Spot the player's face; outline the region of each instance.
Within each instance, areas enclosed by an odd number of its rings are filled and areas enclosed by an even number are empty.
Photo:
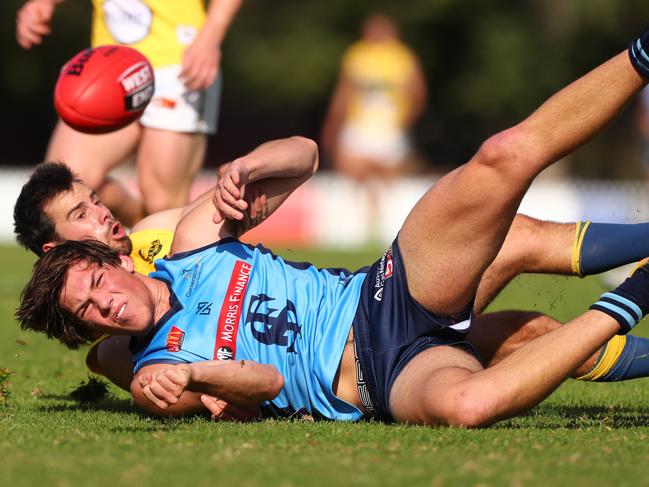
[[[109,334],[137,335],[145,332],[154,321],[155,308],[151,294],[145,284],[128,269],[124,266],[101,266],[80,262],[70,267],[59,300],[61,306],[89,325],[93,330]]]
[[[132,246],[131,242],[121,224],[115,219],[110,211],[100,202],[96,193],[86,186],[80,183],[73,183],[72,189],[58,195],[46,204],[43,209],[47,217],[54,223],[56,233],[61,241],[95,239],[108,245],[115,250],[122,254],[129,254]],[[48,243],[43,250],[47,250],[55,243]]]

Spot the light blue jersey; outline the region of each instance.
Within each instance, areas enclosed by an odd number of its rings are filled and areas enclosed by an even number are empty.
[[[252,247],[229,237],[209,246],[155,261],[156,271],[149,276],[167,282],[172,292],[171,308],[146,337],[139,337],[132,345],[135,356],[135,370],[152,363],[174,363],[233,358],[274,365],[284,377],[285,385],[278,397],[262,405],[267,413],[284,416],[305,414],[339,420],[357,420],[363,415],[358,409],[333,395],[332,385],[358,305],[361,287],[366,275],[365,269],[353,274],[345,269],[318,269],[311,264],[287,262],[261,246]],[[236,343],[236,357],[231,355]],[[233,331],[238,323],[236,337]]]

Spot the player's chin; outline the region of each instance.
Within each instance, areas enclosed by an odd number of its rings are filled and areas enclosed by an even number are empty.
[[[128,236],[124,236],[116,239],[111,239],[109,244],[112,249],[118,252],[122,255],[129,255],[132,250],[132,242]]]

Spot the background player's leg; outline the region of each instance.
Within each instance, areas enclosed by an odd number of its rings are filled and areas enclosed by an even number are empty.
[[[560,322],[539,312],[529,311],[510,310],[483,314],[476,316],[475,320],[467,335],[467,341],[474,345],[479,354],[482,363],[486,368],[495,365],[532,340],[548,333],[562,326]],[[598,350],[576,369],[571,375],[575,378],[580,377],[590,371],[600,356],[602,350]]]
[[[141,202],[130,193],[116,180],[108,176],[109,171],[118,165],[124,162],[134,153],[139,140],[141,127],[136,122],[118,131],[106,134],[96,135],[84,134],[73,129],[59,121],[51,137],[45,160],[65,162],[79,176],[84,183],[96,191],[102,201],[125,226],[133,226],[142,216],[142,209]]]
[[[645,84],[630,63],[627,52],[623,52],[565,88],[551,98],[522,123],[487,140],[470,161],[444,177],[422,197],[407,217],[398,239],[407,272],[409,289],[416,300],[432,311],[447,314],[463,311],[473,299],[482,275],[499,251],[522,198],[533,179],[543,169],[589,140],[604,127]]]
[[[189,202],[189,193],[191,185],[203,162],[207,146],[207,139],[206,134],[174,132],[151,128],[145,128],[139,149],[137,161],[140,187],[144,200],[145,208],[148,214],[185,205]]]

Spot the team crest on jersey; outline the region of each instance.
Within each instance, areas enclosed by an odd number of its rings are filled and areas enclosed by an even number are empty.
[[[171,329],[167,336],[166,341],[166,350],[170,352],[178,352],[181,350],[184,340],[185,336],[185,332],[181,329],[172,324]]]
[[[246,317],[245,324],[250,326],[251,333],[256,340],[267,345],[275,345],[287,347],[287,352],[292,353],[297,353],[295,350],[295,343],[301,331],[301,327],[297,322],[297,316],[295,305],[287,299],[286,306],[282,309],[270,307],[270,303],[276,299],[264,294],[252,296],[248,309]]]
[[[152,241],[147,252],[145,256],[141,248],[138,252],[141,258],[148,263],[152,263],[157,255],[161,252],[162,248],[162,244],[159,239],[157,239]]]

